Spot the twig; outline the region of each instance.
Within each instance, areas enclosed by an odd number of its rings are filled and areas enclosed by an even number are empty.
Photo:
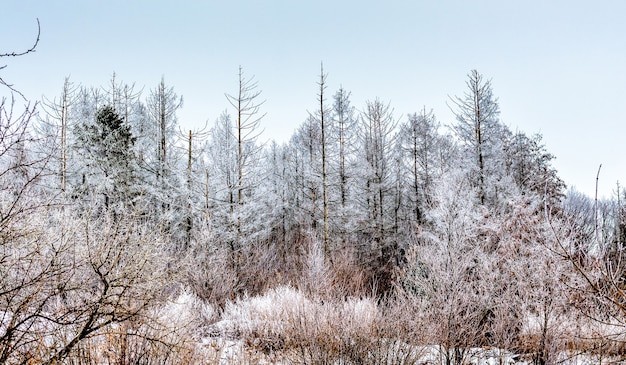
[[[16,57],[26,55],[26,54],[35,52],[35,50],[40,40],[40,36],[41,30],[39,19],[37,17],[37,26],[38,30],[36,39],[32,47],[25,51],[21,52],[16,52],[6,53],[0,54],[0,57]],[[3,66],[2,68],[6,67],[7,66]]]

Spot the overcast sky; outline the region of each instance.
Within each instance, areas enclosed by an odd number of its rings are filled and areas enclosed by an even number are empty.
[[[601,163],[600,195],[610,195],[619,179],[626,186],[626,65],[626,1],[559,1],[549,0],[511,1],[500,0],[376,1],[304,0],[134,1],[18,1],[4,1],[0,10],[0,53],[28,49],[36,34],[36,17],[41,21],[41,41],[35,53],[16,59],[2,59],[1,76],[33,100],[59,95],[65,77],[85,86],[105,86],[114,71],[121,82],[133,83],[147,95],[162,78],[184,97],[184,106],[178,115],[183,129],[194,128],[215,120],[229,105],[223,93],[235,93],[239,64],[247,75],[255,76],[266,102],[263,108],[267,115],[263,121],[264,138],[286,141],[315,105],[320,61],[328,74],[329,90],[332,94],[341,85],[352,93],[352,102],[358,109],[375,97],[391,104],[398,119],[424,108],[433,110],[443,126],[455,122],[447,104],[450,96],[464,94],[467,73],[474,68],[492,81],[494,93],[499,99],[502,121],[513,130],[542,134],[548,150],[557,156],[554,164],[567,184],[592,196],[597,168]]]

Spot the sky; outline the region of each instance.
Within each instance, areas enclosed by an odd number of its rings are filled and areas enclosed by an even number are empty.
[[[132,0],[32,1],[0,0],[0,53],[26,50],[36,38],[37,17],[41,24],[41,39],[35,53],[18,58],[1,58],[0,76],[33,101],[59,96],[65,76],[78,85],[105,87],[115,71],[117,80],[134,85],[146,98],[163,77],[185,101],[177,116],[182,129],[198,129],[213,122],[229,106],[224,93],[236,93],[239,65],[247,77],[254,77],[264,100],[263,138],[285,143],[316,105],[317,84],[322,61],[330,95],[341,86],[352,93],[352,103],[359,109],[375,98],[390,103],[396,118],[403,121],[408,113],[432,109],[443,128],[455,122],[449,106],[451,97],[464,94],[467,75],[474,68],[490,80],[501,109],[500,120],[514,131],[542,134],[547,149],[557,158],[552,162],[567,185],[593,197],[600,163],[599,196],[610,197],[618,181],[626,185],[626,43],[626,1],[529,0],[525,1],[487,0],[390,1],[292,0],[220,0],[194,1]]]

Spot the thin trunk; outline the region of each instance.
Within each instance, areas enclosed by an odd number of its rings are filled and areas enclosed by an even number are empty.
[[[186,224],[187,242],[187,246],[189,246],[191,242],[191,234],[193,227],[192,212],[191,201],[192,169],[192,130],[190,130],[189,133],[188,149],[187,172],[187,211]]]
[[[282,162],[281,191],[281,212],[282,210],[281,219],[281,223],[282,230],[281,234],[283,247],[286,242],[287,223],[286,221],[287,217],[287,213],[286,209],[288,204],[286,194],[284,182],[287,181],[286,170],[286,163],[287,165],[286,156],[284,149],[281,153]]]
[[[205,212],[205,218],[206,222],[209,222],[211,217],[210,212],[209,188],[209,170],[205,168],[205,206],[204,204]]]
[[[163,192],[165,188],[164,183],[165,174],[166,154],[166,120],[167,116],[166,107],[166,103],[165,86],[163,78],[160,85],[159,95],[160,113],[160,147],[159,156],[161,179],[161,188]]]
[[[417,139],[418,135],[417,126],[417,119],[413,124],[413,134],[412,139],[413,144],[412,148],[413,156],[413,180],[415,211],[415,219],[418,224],[421,220],[421,213],[419,207],[419,195],[418,162],[418,150]]]
[[[481,108],[479,96],[480,90],[480,86],[477,80],[475,80],[473,87],[474,106],[475,116],[474,124],[475,130],[476,147],[477,151],[479,174],[479,195],[480,203],[484,205],[485,201],[484,172],[483,140],[482,137],[482,121]]]
[[[598,227],[599,223],[598,222],[598,195],[599,177],[602,164],[600,164],[597,172],[595,188],[594,210],[595,232],[596,244],[600,247],[601,240],[600,239],[600,233]],[[546,215],[547,213],[547,208],[546,210]]]
[[[242,112],[243,107],[242,102],[244,90],[243,76],[241,66],[239,72],[239,94],[237,104],[237,133],[238,143],[237,166],[238,179],[237,184],[237,203],[238,207],[237,218],[237,240],[240,241],[241,231],[241,222],[240,218],[241,212],[241,208],[243,205],[243,144],[244,142]]]
[[[340,134],[340,142],[339,146],[340,152],[339,150],[340,156],[340,183],[341,203],[342,209],[345,209],[346,199],[346,182],[345,159],[345,141],[343,121],[341,121]]]
[[[325,258],[328,262],[332,262],[330,254],[330,248],[328,230],[328,208],[327,185],[326,162],[327,158],[326,153],[325,121],[324,95],[325,83],[325,76],[323,72],[323,67],[322,65],[319,87],[320,85],[319,103],[320,101],[320,114],[321,134],[322,166],[322,184],[323,206],[323,238]]]
[[[311,201],[311,209],[310,213],[311,217],[311,222],[313,231],[316,231],[317,225],[315,214],[316,208],[316,202],[315,183],[311,177],[310,185]],[[314,138],[312,121],[309,121],[309,164],[313,170],[314,153],[313,146],[313,138]]]
[[[61,111],[61,162],[60,185],[61,191],[65,191],[66,189],[67,158],[67,131],[68,99],[68,80],[66,79],[63,92]]]

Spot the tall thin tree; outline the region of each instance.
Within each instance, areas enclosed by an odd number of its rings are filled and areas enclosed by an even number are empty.
[[[492,150],[495,143],[495,136],[498,131],[499,121],[499,108],[497,100],[493,94],[490,80],[485,80],[477,70],[472,70],[469,74],[466,82],[467,90],[463,97],[450,98],[455,107],[452,108],[458,122],[453,128],[456,133],[463,143],[472,148],[476,173],[475,184],[479,189],[478,197],[481,204],[485,204],[486,194],[486,161],[492,154]]]
[[[50,100],[44,97],[43,104],[46,115],[54,121],[54,126],[50,125],[57,131],[50,131],[56,134],[58,139],[59,179],[59,187],[61,191],[66,191],[67,181],[68,151],[68,135],[72,129],[70,125],[70,110],[77,101],[79,96],[75,85],[70,81],[69,77],[65,77],[63,87],[59,99]]]
[[[324,73],[323,64],[321,64],[320,71],[320,78],[318,82],[319,91],[318,92],[318,113],[317,117],[319,121],[320,128],[321,160],[322,194],[323,228],[323,243],[325,260],[332,263],[331,253],[331,249],[329,241],[329,211],[328,188],[328,184],[327,167],[328,163],[327,134],[330,110],[325,104],[326,98],[325,100],[326,80],[327,74]]]
[[[256,145],[257,140],[262,132],[260,125],[262,119],[265,115],[259,111],[264,102],[259,100],[261,91],[257,89],[258,85],[253,77],[248,79],[244,75],[243,69],[240,65],[238,76],[238,89],[236,95],[226,94],[226,98],[235,110],[236,123],[235,128],[235,134],[237,141],[237,203],[240,211],[244,203],[244,193],[247,187],[245,181],[251,171],[250,167],[253,162],[253,157],[259,152],[260,147]],[[237,224],[237,229],[240,234],[241,231],[241,221],[238,217]]]

